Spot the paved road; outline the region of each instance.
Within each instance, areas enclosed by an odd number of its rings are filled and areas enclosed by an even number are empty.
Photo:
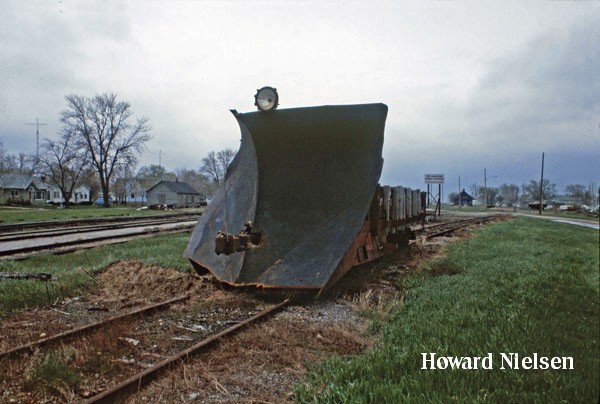
[[[554,216],[550,216],[534,214],[518,213],[513,214],[519,216],[524,216],[533,218],[549,220],[556,222],[586,227],[598,230],[600,229],[600,224],[597,222],[593,222],[584,220],[576,219],[565,219]]]
[[[598,230],[599,228],[600,230],[600,225],[596,223],[592,223],[583,221],[578,221],[559,219],[551,219],[552,221],[557,222],[571,224],[580,226],[587,227]]]

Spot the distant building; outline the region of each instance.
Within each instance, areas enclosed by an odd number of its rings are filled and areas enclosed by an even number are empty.
[[[73,189],[71,198],[69,203],[76,204],[87,204],[91,202],[91,188],[86,185],[81,185]],[[52,185],[48,185],[48,198],[47,202],[54,204],[61,204],[65,202],[61,190],[56,186]]]
[[[140,178],[119,178],[115,181],[113,189],[116,203],[121,204],[146,204],[148,199],[147,198],[146,191],[159,182],[154,179]]]
[[[195,207],[199,207],[205,202],[205,198],[197,191],[187,183],[175,181],[161,181],[146,191],[148,206],[161,205],[171,206],[175,208]]]
[[[46,203],[48,196],[48,185],[43,182],[41,178],[35,177],[30,175],[18,174],[2,174],[0,177],[0,204],[23,204]]]
[[[460,192],[459,197],[459,205],[462,206],[473,206],[473,204],[474,198],[470,195],[464,189]]]

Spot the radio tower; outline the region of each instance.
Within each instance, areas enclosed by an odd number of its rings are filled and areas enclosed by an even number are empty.
[[[35,125],[36,127],[36,160],[39,160],[39,126],[43,126],[48,124],[44,123],[39,123],[37,116],[36,118],[36,122],[34,123],[26,123],[26,125]]]

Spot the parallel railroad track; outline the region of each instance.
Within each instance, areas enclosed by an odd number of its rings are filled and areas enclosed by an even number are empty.
[[[107,334],[114,345],[128,345],[124,348],[110,352],[110,363],[118,363],[118,372],[106,376],[100,375],[101,382],[87,381],[85,390],[79,389],[75,390],[75,397],[69,398],[78,401],[83,400],[87,403],[106,402],[114,402],[124,400],[125,395],[138,390],[166,370],[182,364],[185,359],[241,328],[265,318],[288,304],[288,299],[265,309],[263,304],[239,305],[245,309],[228,313],[226,317],[213,317],[192,304],[186,304],[185,308],[157,316],[158,311],[186,300],[188,295],[177,298],[107,318],[98,322],[56,333],[54,336],[43,338],[0,353],[0,368],[6,369],[20,366],[27,369],[27,365],[14,365],[19,361],[32,361],[39,360],[41,354],[54,349],[62,349],[70,347],[83,355],[95,355],[101,348],[84,349],[87,345],[94,344],[94,338],[104,338]],[[418,231],[419,239],[424,240],[443,235],[467,226],[494,220],[498,216],[486,216],[430,225]],[[95,370],[90,374],[82,369],[81,374],[90,379],[98,378],[98,374],[94,375]],[[209,324],[216,318],[218,326],[213,327]],[[131,364],[122,361],[129,358],[132,360]],[[182,318],[191,318],[192,320],[181,322]],[[79,340],[90,338],[84,343]]]
[[[118,229],[135,227],[156,225],[173,223],[186,222],[197,220],[198,216],[185,215],[184,217],[144,218],[145,220],[136,219],[136,220],[117,222],[110,222],[103,224],[89,224],[66,227],[51,227],[43,229],[28,230],[8,233],[0,233],[0,242],[14,241],[32,239],[44,237],[55,237],[64,235],[93,232],[104,230]]]
[[[68,227],[58,227],[33,230],[23,230],[0,234],[0,259],[21,259],[33,255],[44,253],[64,253],[86,248],[91,248],[100,245],[127,241],[135,238],[177,233],[189,232],[197,222],[198,215],[182,215],[172,216],[162,215],[157,218],[149,217],[121,220],[119,222],[107,221],[103,224],[72,225]]]
[[[135,392],[167,370],[182,364],[184,360],[202,350],[208,349],[210,345],[251,324],[256,323],[275,313],[288,303],[288,299],[265,308],[259,306],[247,308],[242,315],[238,313],[227,314],[228,320],[215,321],[214,326],[205,322],[201,332],[178,324],[181,318],[191,317],[178,312],[162,314],[157,320],[157,313],[186,300],[190,296],[181,296],[170,300],[150,305],[93,323],[61,332],[54,335],[22,345],[0,353],[0,363],[4,369],[13,368],[15,363],[34,360],[42,353],[53,350],[74,349],[83,352],[98,339],[103,340],[104,335],[119,336],[118,341],[114,341],[115,345],[136,344],[124,349],[129,351],[128,357],[134,358],[131,365],[121,365],[120,370],[112,374],[102,374],[107,370],[99,368],[91,369],[83,365],[79,372],[81,376],[90,379],[89,386],[96,386],[93,390],[78,391],[78,397],[71,397],[78,401],[83,400],[87,403],[109,403],[121,401],[128,394]],[[105,354],[104,362],[118,363],[123,360],[123,349],[119,350]],[[92,357],[101,353],[95,348],[86,351],[90,361],[96,360]],[[104,382],[99,386],[95,382],[99,375]],[[186,307],[185,312],[196,313],[193,307]],[[121,334],[130,336],[132,338],[121,338]],[[189,335],[186,337],[178,337],[181,333]]]
[[[200,213],[179,213],[175,214],[162,214],[143,216],[117,216],[94,218],[74,219],[55,221],[44,221],[30,222],[8,223],[0,224],[0,235],[4,235],[8,233],[24,232],[28,230],[36,230],[79,227],[106,224],[104,225],[112,224],[141,222],[150,220],[173,219],[178,218],[191,220],[200,216]]]

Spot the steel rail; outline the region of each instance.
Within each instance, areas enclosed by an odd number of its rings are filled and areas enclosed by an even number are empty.
[[[0,352],[0,359],[9,356],[44,345],[79,334],[93,330],[122,319],[154,310],[170,305],[189,298],[189,295],[185,295],[162,302],[143,307],[129,312],[100,321],[47,337],[27,344],[21,345],[4,352]]]
[[[479,218],[473,218],[467,219],[461,222],[462,221],[447,223],[449,224],[460,223],[455,226],[439,231],[433,233],[429,233],[425,235],[422,239],[422,241],[426,241],[428,239],[440,236],[451,232],[470,225],[484,222],[496,219],[498,216],[486,216]]]
[[[36,238],[74,234],[105,230],[127,228],[163,224],[176,223],[188,221],[199,218],[196,216],[187,216],[185,217],[150,219],[142,221],[129,221],[121,223],[112,223],[61,228],[60,227],[9,233],[0,234],[0,241],[16,241]]]
[[[34,246],[26,246],[0,251],[0,260],[20,258],[24,258],[30,255],[42,253],[51,253],[55,252],[62,253],[75,251],[81,249],[92,248],[98,245],[98,243],[112,244],[127,241],[131,239],[145,237],[152,235],[160,235],[187,232],[195,226],[195,223],[187,225],[183,224],[175,228],[169,229],[147,228],[143,228],[138,231],[122,234],[114,234],[101,236],[85,239],[78,239]],[[74,247],[70,249],[65,249],[65,247]]]
[[[426,231],[440,227],[456,224],[474,221],[475,222],[479,221],[483,219],[491,218],[495,218],[498,216],[496,215],[486,215],[488,216],[475,217],[463,218],[463,219],[446,222],[442,222],[438,223],[430,224],[421,229],[418,230],[420,231]]]
[[[7,232],[11,232],[29,229],[41,229],[56,228],[68,226],[76,226],[82,224],[86,225],[95,224],[118,223],[140,221],[151,219],[160,219],[178,217],[196,217],[201,215],[202,210],[198,213],[187,213],[165,214],[138,216],[114,216],[90,218],[72,219],[56,221],[42,221],[34,222],[8,223],[0,224],[0,234]]]
[[[263,311],[216,334],[199,342],[188,348],[127,379],[113,387],[106,390],[88,399],[83,403],[113,403],[118,401],[119,396],[125,394],[131,389],[135,388],[139,389],[155,377],[157,373],[163,370],[177,361],[185,359],[200,349],[214,342],[227,335],[232,333],[249,324],[275,312],[288,303],[290,299],[287,299],[282,302]]]

